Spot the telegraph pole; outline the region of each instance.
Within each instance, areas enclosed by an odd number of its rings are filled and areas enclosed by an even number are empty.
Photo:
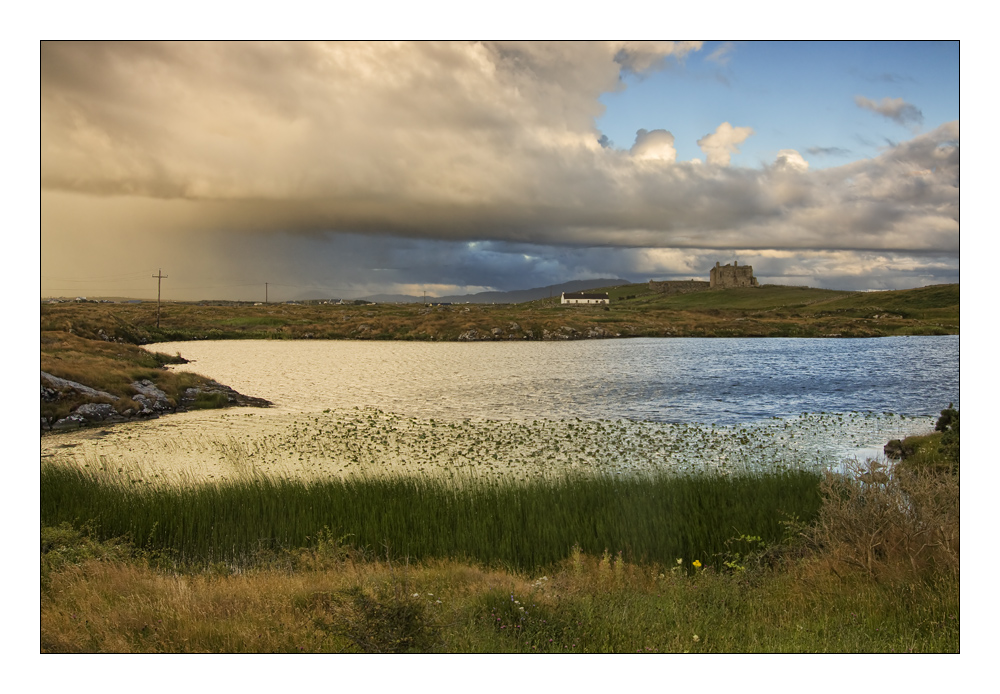
[[[161,282],[163,278],[168,278],[168,276],[162,276],[162,270],[158,268],[158,274],[151,277],[158,278],[158,287],[157,310],[157,321],[156,326],[158,330],[160,326],[160,311],[161,289]]]
[[[269,303],[268,302],[268,284],[270,283],[265,282],[265,304]]]

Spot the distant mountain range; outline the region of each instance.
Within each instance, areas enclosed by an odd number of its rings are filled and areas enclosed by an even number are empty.
[[[513,304],[551,297],[558,297],[564,292],[578,292],[596,288],[618,286],[633,283],[628,280],[620,278],[599,278],[587,280],[577,280],[555,285],[530,289],[503,292],[495,291],[461,295],[435,296],[428,295],[425,300],[429,303],[472,303],[487,304],[496,303]],[[425,298],[420,296],[389,294],[379,294],[361,297],[358,299],[379,303],[423,303]],[[293,301],[337,300],[318,295],[314,291],[293,297]],[[116,302],[139,301],[128,297],[88,297],[93,300],[110,300]],[[56,297],[43,297],[41,301],[56,300]],[[61,297],[64,302],[74,297]],[[271,303],[283,303],[283,299]]]
[[[503,292],[495,291],[472,294],[433,297],[429,295],[425,298],[428,303],[479,303],[483,304],[500,303],[521,303],[551,297],[558,297],[564,292],[577,292],[596,288],[630,284],[629,280],[618,278],[600,278],[588,280],[579,280],[537,288]],[[424,297],[420,296],[380,294],[361,298],[378,303],[424,303]]]

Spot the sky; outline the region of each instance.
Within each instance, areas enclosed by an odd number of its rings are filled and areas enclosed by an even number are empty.
[[[156,296],[159,271],[166,300],[240,299],[269,300],[352,298],[383,293],[433,296],[538,287],[579,279],[706,279],[714,262],[752,264],[759,282],[854,290],[899,289],[959,281],[959,42],[609,42],[57,43],[40,42],[40,172],[41,296]]]

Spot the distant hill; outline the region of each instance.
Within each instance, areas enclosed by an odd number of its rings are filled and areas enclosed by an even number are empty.
[[[588,280],[579,280],[537,288],[504,292],[482,292],[474,294],[441,296],[437,297],[427,296],[427,301],[437,303],[453,303],[512,304],[559,296],[564,292],[577,292],[596,288],[630,284],[628,280],[617,278],[601,278]],[[422,303],[425,297],[419,296],[382,294],[362,297],[378,303]]]

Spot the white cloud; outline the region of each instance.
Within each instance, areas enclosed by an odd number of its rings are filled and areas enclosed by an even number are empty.
[[[649,131],[641,129],[636,132],[635,142],[629,152],[635,159],[646,160],[656,160],[671,163],[675,161],[677,153],[674,147],[674,136],[668,131],[660,129]]]
[[[652,42],[630,41],[624,43],[615,58],[622,67],[636,73],[643,73],[662,66],[666,56],[672,56],[680,60],[690,53],[701,49],[703,41],[656,41]]]
[[[706,60],[714,62],[720,65],[727,65],[735,49],[735,43],[728,41],[723,43],[714,51],[705,58]]]
[[[800,172],[804,172],[808,170],[809,164],[796,149],[783,149],[778,152],[775,163],[775,168],[782,170]]]
[[[715,132],[707,135],[696,142],[706,155],[708,165],[729,166],[731,155],[739,152],[739,145],[755,132],[749,127],[734,127],[726,121],[718,126]]]

